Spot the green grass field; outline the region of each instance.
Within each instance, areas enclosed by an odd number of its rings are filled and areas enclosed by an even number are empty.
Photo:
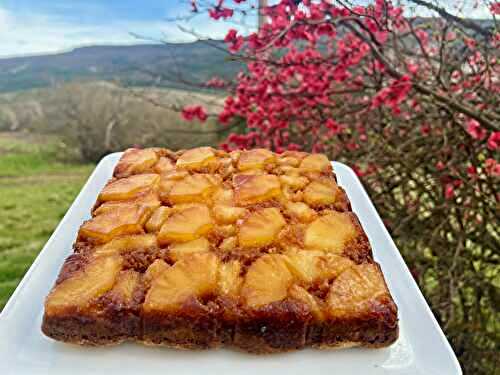
[[[0,133],[0,310],[4,307],[6,302],[72,202],[88,177],[94,166],[63,162],[64,149],[59,146],[57,139],[23,134]]]

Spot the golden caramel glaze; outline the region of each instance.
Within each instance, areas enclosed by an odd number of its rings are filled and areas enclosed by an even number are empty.
[[[72,255],[66,260],[54,287],[46,299],[43,332],[57,340],[92,345],[114,343],[129,339],[155,344],[187,348],[203,348],[221,345],[233,345],[247,351],[260,353],[296,349],[307,346],[334,347],[351,344],[375,347],[390,345],[397,337],[397,312],[379,266],[373,259],[370,244],[342,188],[338,184],[327,156],[293,151],[277,154],[265,149],[226,152],[207,147],[175,152],[159,148],[126,150],[117,165],[112,178],[99,194],[90,219],[81,226]]]

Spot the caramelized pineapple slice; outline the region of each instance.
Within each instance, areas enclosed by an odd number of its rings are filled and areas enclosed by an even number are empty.
[[[302,222],[309,222],[317,217],[317,213],[306,204],[302,202],[287,202],[285,206],[287,213],[291,216]]]
[[[158,161],[158,157],[154,150],[150,149],[129,149],[124,152],[115,169],[115,176],[120,177],[126,177],[135,174],[143,173],[150,170]]]
[[[245,208],[228,206],[222,205],[214,205],[213,210],[214,216],[217,222],[224,224],[231,224],[236,222],[237,220],[245,215],[247,211]]]
[[[303,200],[303,192],[301,191],[297,191],[297,193],[296,191],[292,197],[292,201],[295,202],[302,202]]]
[[[249,268],[245,277],[241,292],[242,297],[248,306],[252,308],[258,308],[273,302],[282,300],[287,297],[287,291],[293,281],[293,276],[287,266],[283,256],[278,254],[267,254],[257,259]]]
[[[389,294],[379,267],[375,264],[361,264],[349,268],[339,275],[332,284],[327,298],[328,314],[333,317],[355,317],[370,309],[376,299],[383,295],[389,295]]]
[[[278,199],[281,203],[282,205],[286,205],[286,203],[292,200],[294,194],[292,190],[287,186],[283,186],[281,195]]]
[[[311,284],[319,278],[324,268],[326,267],[326,263],[322,257],[324,253],[320,251],[303,251],[289,250],[284,254],[283,258],[294,278],[307,284]]]
[[[323,154],[310,154],[304,158],[300,164],[300,169],[305,172],[317,172],[322,173],[327,172],[331,170],[331,166],[330,162],[327,157]]]
[[[201,147],[185,151],[178,159],[176,163],[176,167],[181,169],[192,170],[200,170],[215,164],[217,159],[215,154],[212,148],[208,147]]]
[[[194,208],[203,209],[207,207],[207,205],[202,203],[180,203],[182,204],[177,204],[171,207],[172,213],[172,214],[177,213],[178,213],[187,209]]]
[[[235,235],[237,231],[237,229],[235,225],[227,224],[229,225],[219,225],[215,226],[214,231],[215,235],[218,237],[227,238],[227,237]]]
[[[218,170],[221,175],[224,179],[231,175],[235,172],[235,169],[232,163],[232,159],[228,157],[224,157],[219,159],[219,166]]]
[[[160,181],[158,186],[158,190],[159,196],[162,202],[169,203],[169,194],[171,189],[172,189],[176,182],[175,180],[165,178],[164,176],[161,176]]]
[[[302,160],[309,155],[308,153],[300,151],[285,151],[279,156],[284,157],[291,157],[299,160],[300,161]]]
[[[161,176],[162,180],[168,181],[169,180],[177,181],[183,179],[189,175],[189,172],[182,170],[174,169],[169,171],[164,172]]]
[[[234,150],[229,153],[229,155],[230,159],[235,163],[237,163],[241,154],[242,151],[238,150]]]
[[[238,240],[236,236],[231,236],[233,237],[228,237],[223,240],[219,246],[219,249],[223,251],[228,252],[233,250],[237,247],[238,243]]]
[[[272,244],[277,237],[281,229],[286,223],[278,208],[272,207],[274,208],[266,208],[258,210],[250,214],[244,221],[239,228],[238,239],[240,246],[245,248],[254,247],[262,247]]]
[[[159,174],[139,174],[113,181],[104,187],[98,198],[99,201],[125,200],[134,198],[137,195],[153,188],[159,183]]]
[[[274,175],[270,175],[266,174],[262,175],[245,175],[239,174],[234,176],[233,180],[235,195],[235,200],[238,205],[248,205],[262,202],[281,196],[281,185],[278,177]]]
[[[354,264],[350,259],[336,255],[327,253],[320,251],[297,251],[291,250],[284,253],[284,258],[290,270],[296,279],[301,281],[306,284],[310,284],[321,280],[330,279],[337,276],[346,269],[354,265]]]
[[[93,212],[94,216],[108,213],[117,209],[124,209],[133,207],[137,206],[145,210],[149,214],[153,212],[154,210],[160,206],[161,202],[160,202],[156,193],[151,192],[149,193],[142,194],[131,200],[117,201],[107,201],[102,204]]]
[[[156,173],[161,174],[174,170],[175,166],[171,160],[165,157],[160,157],[158,161],[154,166],[153,169]]]
[[[121,303],[126,305],[133,302],[134,293],[139,285],[140,277],[139,273],[132,270],[127,270],[119,273],[116,282],[111,291],[111,295]]]
[[[157,247],[157,242],[155,234],[143,234],[141,235],[133,235],[123,236],[115,238],[103,245],[96,247],[93,253],[93,257],[112,256],[110,255],[120,254],[136,250],[141,250],[152,249]]]
[[[212,200],[214,204],[219,205],[225,205],[230,206],[234,205],[234,193],[232,189],[226,189],[219,187],[214,193],[212,196]]]
[[[242,152],[239,158],[237,166],[240,171],[244,171],[256,169],[263,169],[267,165],[274,163],[276,159],[275,155],[270,151],[266,149],[255,149],[251,150]]]
[[[197,174],[188,176],[174,184],[170,191],[168,196],[170,202],[175,204],[178,203],[201,202],[207,202],[210,196],[214,191],[216,187],[213,180],[204,174]]]
[[[223,181],[222,177],[218,174],[204,174],[204,175],[210,182],[210,183],[216,187],[219,187],[223,182]]]
[[[229,262],[220,264],[218,270],[217,285],[218,283],[218,290],[220,294],[227,295],[238,296],[241,285],[244,279],[240,276],[241,270],[241,266],[240,261],[234,260]]]
[[[300,159],[290,156],[280,156],[277,160],[277,164],[281,166],[285,166],[298,167],[300,163]]]
[[[358,232],[349,213],[344,213],[333,211],[332,212],[315,220],[307,227],[304,238],[304,244],[306,248],[311,249],[325,250],[337,254],[341,254],[346,244],[357,236]]]
[[[279,177],[282,184],[288,187],[293,191],[295,191],[304,188],[309,182],[309,181],[306,177],[302,176],[281,175],[280,177]]]
[[[148,290],[151,285],[152,281],[157,278],[170,267],[164,260],[160,259],[156,259],[147,269],[143,276],[143,279]]]
[[[185,171],[181,171],[173,169],[175,170],[168,171],[164,173],[160,176],[160,180],[158,186],[159,197],[163,202],[170,203],[169,196],[170,192],[174,186],[177,182],[182,180],[188,176],[189,176],[189,173]]]
[[[210,245],[209,241],[205,238],[200,238],[188,242],[176,243],[170,246],[169,251],[170,256],[174,261],[178,261],[184,256],[188,254],[206,252],[210,251]]]
[[[121,256],[116,256],[103,257],[92,260],[85,268],[73,276],[56,285],[47,298],[45,302],[45,310],[47,315],[53,315],[63,311],[69,308],[85,308],[94,300],[105,293],[112,288],[120,271],[122,263]]]
[[[128,209],[134,209],[132,208],[139,206],[135,203],[135,200],[131,200],[129,201],[109,201],[102,204],[97,207],[93,212],[93,216],[96,216],[104,214],[108,214],[119,209],[123,210]]]
[[[191,207],[171,215],[162,226],[158,235],[158,240],[160,244],[167,244],[173,242],[186,242],[194,240],[203,236],[210,232],[213,227],[213,223],[208,206],[200,206],[198,207]]]
[[[139,196],[134,202],[138,204],[148,211],[150,215],[151,214],[161,205],[157,192],[152,192],[147,194]]]
[[[190,297],[202,297],[217,291],[218,258],[212,253],[208,252],[206,253],[197,253],[184,257],[173,265],[161,273],[158,277],[154,279],[145,299],[143,306],[144,312],[157,311],[170,312],[180,308],[185,301]]]
[[[79,230],[79,237],[88,239],[96,243],[104,243],[108,242],[115,237],[128,234],[140,234],[144,232],[142,225],[148,219],[148,211],[138,206],[134,206],[132,207],[118,208],[112,211],[99,215],[84,223]]]
[[[239,171],[238,175],[241,176],[248,176],[246,175],[258,176],[267,175],[267,173],[265,170],[257,169],[252,169],[244,171]]]
[[[339,190],[338,185],[333,181],[328,179],[320,181],[314,181],[309,184],[305,189],[303,198],[306,203],[313,207],[318,207],[335,203]]]
[[[282,172],[287,176],[297,177],[301,175],[301,171],[299,168],[285,165],[280,167],[281,172]]]
[[[147,222],[146,221],[145,227],[148,232],[158,232],[162,225],[172,212],[172,208],[164,206],[160,206],[155,210]]]
[[[324,320],[325,315],[321,307],[316,298],[299,285],[292,285],[288,292],[291,298],[293,298],[307,305],[315,318],[320,321]]]

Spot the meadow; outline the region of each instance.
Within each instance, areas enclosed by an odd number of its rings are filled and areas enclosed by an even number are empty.
[[[30,135],[23,133],[0,133],[0,311],[4,306],[9,298],[76,196],[92,170],[94,165],[64,161],[65,151],[56,137]]]

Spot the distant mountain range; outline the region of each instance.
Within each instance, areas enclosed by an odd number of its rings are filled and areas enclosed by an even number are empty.
[[[229,78],[233,77],[241,68],[240,62],[228,61],[223,42],[217,42],[213,45],[198,41],[199,42],[176,44],[172,43],[160,44],[149,44],[126,46],[94,46],[77,48],[68,52],[46,55],[19,57],[0,59],[0,92],[8,92],[35,88],[46,87],[77,79],[86,81],[103,80],[117,80],[126,85],[139,86],[146,86],[150,85],[183,88],[189,88],[191,82],[204,82],[214,76]]]

